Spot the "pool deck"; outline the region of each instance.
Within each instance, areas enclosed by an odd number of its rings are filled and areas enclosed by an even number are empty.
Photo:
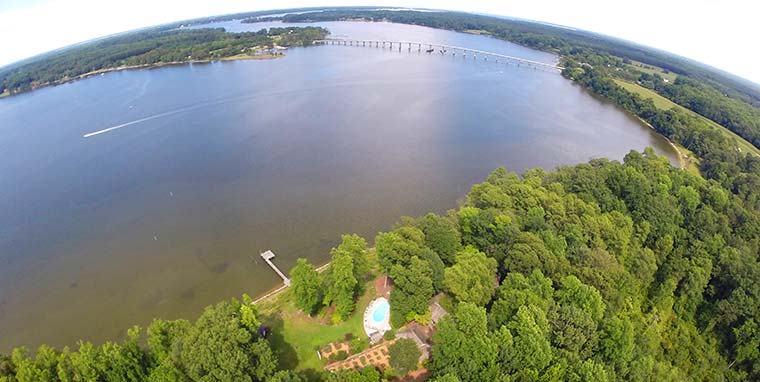
[[[363,320],[364,328],[365,332],[370,339],[372,343],[376,343],[382,336],[385,332],[391,329],[389,321],[390,317],[389,304],[388,300],[384,297],[379,297],[371,302],[365,310]],[[388,309],[382,322],[377,322],[373,316],[379,304],[387,304]]]

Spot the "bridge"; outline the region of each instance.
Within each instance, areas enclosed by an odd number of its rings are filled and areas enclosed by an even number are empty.
[[[518,57],[451,45],[404,41],[368,40],[336,39],[328,39],[324,40],[316,40],[313,44],[322,45],[335,45],[365,47],[370,47],[402,51],[433,54],[434,53],[442,55],[461,56],[464,60],[471,56],[473,60],[481,59],[485,61],[502,62],[535,69],[544,69],[554,71],[562,71],[564,67],[554,64],[536,61]]]

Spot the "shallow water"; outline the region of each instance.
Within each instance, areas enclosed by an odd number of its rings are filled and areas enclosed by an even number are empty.
[[[0,100],[0,314],[0,353],[20,345],[70,345],[80,338],[97,342],[122,338],[127,326],[148,324],[153,317],[195,318],[206,305],[232,296],[260,294],[281,282],[257,255],[271,248],[281,269],[288,270],[300,256],[322,264],[342,233],[357,232],[371,240],[378,231],[389,229],[400,216],[453,209],[472,184],[483,180],[497,165],[519,173],[527,168],[580,163],[595,157],[621,158],[630,150],[653,146],[675,163],[677,158],[665,140],[616,108],[597,99],[555,73],[449,57],[357,47],[323,46],[289,50],[284,58],[265,61],[241,61],[118,72]],[[553,63],[557,57],[486,37],[397,24],[340,22],[323,24],[338,38],[411,40],[462,46]],[[121,128],[85,139],[84,134],[124,124]],[[224,25],[257,30],[261,25],[231,23]]]

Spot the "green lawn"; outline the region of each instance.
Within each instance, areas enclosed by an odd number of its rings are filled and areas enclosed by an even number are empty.
[[[479,35],[491,35],[491,33],[485,30],[478,30],[472,29],[468,29],[463,31],[465,33]]]
[[[363,314],[370,301],[377,297],[374,285],[374,279],[378,276],[379,272],[374,250],[370,250],[368,258],[373,267],[371,280],[366,282],[363,289],[364,293],[358,298],[353,315],[347,320],[339,324],[323,324],[324,310],[310,318],[297,308],[293,302],[290,290],[286,290],[270,299],[257,304],[262,322],[271,328],[271,334],[270,341],[274,350],[278,353],[280,367],[284,369],[307,370],[322,370],[324,363],[318,359],[317,350],[331,342],[343,341],[347,333],[351,333],[355,337],[366,337],[363,326]]]
[[[698,114],[689,109],[683,107],[660,95],[652,90],[643,87],[637,84],[618,79],[614,79],[617,84],[629,91],[638,94],[643,97],[652,99],[656,107],[665,110],[673,108],[683,111],[704,121],[710,126],[718,130],[728,138],[735,141],[742,152],[750,152],[760,156],[760,149],[757,148],[743,138],[726,128],[709,119]]]
[[[651,75],[657,74],[661,77],[671,82],[671,83],[675,81],[677,76],[676,74],[671,72],[665,73],[664,69],[658,67],[648,68],[652,65],[647,65],[636,61],[632,61],[632,62],[629,66],[641,72],[647,73]]]

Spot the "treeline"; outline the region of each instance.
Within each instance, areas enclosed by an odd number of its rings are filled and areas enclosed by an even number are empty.
[[[624,60],[635,60],[647,63],[681,75],[674,83],[668,84],[658,77],[645,73],[634,79],[680,105],[690,109],[720,124],[746,139],[754,145],[760,148],[760,87],[745,80],[738,80],[733,76],[723,74],[681,58],[631,43],[583,31],[565,29],[538,23],[451,12],[382,11],[374,10],[331,10],[322,12],[285,15],[282,20],[288,22],[307,22],[352,19],[361,19],[369,21],[389,21],[458,31],[475,30],[484,30],[496,37],[536,49],[556,52],[563,56],[576,56],[581,51],[586,59],[591,55],[607,57],[603,61],[617,69],[625,69]],[[611,55],[623,58],[609,57]]]
[[[292,292],[296,305],[305,312],[310,315],[316,312],[323,306],[335,307],[330,317],[331,322],[338,323],[346,319],[354,312],[356,300],[363,292],[362,288],[371,275],[371,266],[367,256],[368,250],[366,240],[354,234],[354,235],[342,235],[342,242],[338,247],[331,250],[331,256],[330,267],[321,274],[305,259],[298,259],[297,264],[290,272],[292,287]]]
[[[728,190],[740,197],[746,205],[755,210],[760,210],[760,201],[757,190],[760,189],[760,158],[753,154],[741,152],[734,142],[703,121],[684,112],[673,109],[665,111],[657,108],[651,99],[645,99],[622,88],[595,66],[583,65],[572,58],[567,58],[563,74],[593,91],[611,100],[621,107],[651,124],[658,132],[695,153],[700,159],[700,170],[705,177],[718,181]]]
[[[416,219],[406,218],[392,231],[379,234],[375,240],[378,266],[392,277],[391,312],[394,326],[429,319],[428,300],[439,290],[451,297],[444,304],[451,314],[438,323],[428,367],[434,381],[739,381],[760,379],[760,330],[760,265],[757,258],[760,241],[760,214],[721,184],[672,167],[649,148],[643,153],[631,152],[622,163],[601,159],[552,171],[530,169],[520,177],[499,168],[469,192],[465,205],[442,216],[431,214]],[[0,381],[302,381],[307,376],[289,371],[276,371],[277,360],[255,308],[245,296],[243,301],[231,300],[207,308],[197,322],[156,320],[147,330],[147,346],[143,346],[135,328],[123,343],[82,344],[75,350],[40,347],[32,358],[24,348],[16,349],[10,357],[0,357]],[[359,282],[372,266],[364,240],[351,234],[334,251],[329,273],[320,274],[302,260],[291,273],[297,303],[308,312],[323,304],[334,306],[333,319],[338,322],[354,311]],[[368,368],[361,371],[309,372],[309,380],[378,382],[388,376],[379,370]]]
[[[443,216],[431,214],[417,219],[406,219],[393,231],[379,234],[375,240],[379,263],[395,282],[391,297],[392,322],[396,325],[426,318],[428,301],[439,289],[453,298],[452,314],[439,323],[427,368],[433,373],[433,381],[726,381],[754,380],[760,377],[759,334],[755,329],[760,318],[760,265],[757,260],[760,228],[760,215],[716,181],[701,178],[671,166],[649,148],[644,153],[630,152],[623,164],[602,159],[550,172],[534,168],[521,177],[498,168],[484,183],[472,187],[464,206]]]
[[[576,48],[564,57],[576,63],[586,63],[599,73],[607,76],[620,78],[635,83],[652,90],[676,103],[697,113],[727,128],[748,141],[756,147],[760,147],[760,108],[754,106],[738,99],[732,98],[705,84],[692,78],[684,76],[678,76],[674,82],[666,82],[660,74],[643,72],[631,66],[628,60],[610,56],[601,52],[584,49]]]
[[[439,324],[429,367],[439,381],[530,380],[605,381],[727,381],[754,380],[760,377],[759,333],[755,331],[760,314],[760,265],[757,260],[760,227],[757,212],[746,207],[741,199],[726,191],[720,184],[674,168],[648,148],[643,155],[632,151],[622,164],[602,159],[549,172],[538,169],[526,171],[521,178],[500,169],[470,191],[466,205],[444,217],[460,232],[462,249],[444,275],[455,274],[464,285],[444,287],[458,302],[453,316]]]
[[[496,37],[541,50],[553,51],[564,55],[569,53],[571,49],[581,47],[635,60],[660,67],[679,74],[686,75],[704,82],[721,92],[760,107],[760,86],[751,82],[682,57],[677,56],[623,40],[575,29],[559,27],[541,23],[512,19],[455,12],[426,12],[399,10],[333,9],[320,12],[297,14],[288,14],[281,18],[284,22],[312,22],[361,19],[369,21],[386,21],[459,31],[474,30],[484,30]]]
[[[0,382],[30,382],[137,381],[161,382],[184,381],[295,381],[290,372],[276,372],[277,359],[264,335],[266,330],[261,327],[256,309],[247,296],[243,296],[242,301],[234,299],[207,307],[196,322],[155,320],[147,329],[147,337],[143,337],[139,326],[128,330],[128,338],[121,343],[108,342],[98,347],[88,342],[80,342],[77,349],[64,348],[60,350],[44,345],[40,346],[34,355],[30,355],[26,348],[16,348],[10,356],[0,356]]]
[[[729,129],[747,140],[755,146],[760,148],[760,109],[748,104],[726,96],[714,89],[691,79],[680,76],[673,84],[664,84],[664,81],[650,81],[654,90],[678,104],[694,111]]]
[[[155,30],[139,32],[108,38],[69,49],[29,63],[0,71],[0,93],[7,91],[14,94],[34,89],[45,85],[61,83],[95,71],[125,66],[148,65],[178,62],[214,60],[244,54],[253,54],[254,47],[270,47],[276,43],[283,46],[301,46],[310,45],[313,41],[325,38],[328,33],[326,29],[315,27],[281,28],[263,29],[257,32],[228,33],[221,29],[189,29],[165,31]]]

